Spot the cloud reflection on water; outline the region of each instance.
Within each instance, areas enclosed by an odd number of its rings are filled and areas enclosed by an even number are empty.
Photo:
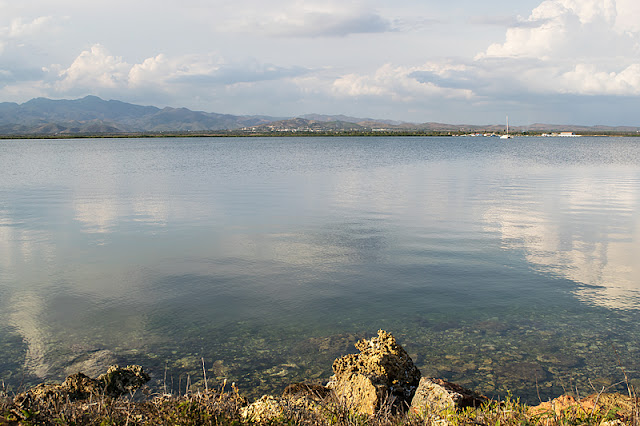
[[[505,248],[512,250],[523,250],[527,261],[538,271],[571,280],[582,285],[575,290],[576,297],[585,302],[610,308],[623,309],[638,309],[640,298],[640,225],[640,195],[634,190],[637,186],[637,173],[620,171],[615,177],[581,176],[559,176],[554,180],[532,182],[541,186],[536,192],[529,188],[502,193],[503,197],[485,212],[484,216],[491,230],[496,223]]]

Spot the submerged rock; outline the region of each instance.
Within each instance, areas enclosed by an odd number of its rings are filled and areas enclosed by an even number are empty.
[[[441,379],[429,378],[422,378],[411,403],[411,411],[416,414],[421,414],[427,412],[438,413],[447,410],[455,410],[467,407],[477,407],[488,400],[486,397],[456,384],[445,381]]]
[[[363,414],[373,415],[386,403],[392,404],[395,408],[403,407],[410,402],[420,379],[420,372],[404,349],[399,345],[391,334],[379,329],[378,336],[369,340],[363,339],[354,345],[361,353],[347,355],[335,360],[333,364],[334,375],[328,386],[335,391],[336,397],[351,408]]]
[[[76,372],[82,372],[88,376],[95,377],[107,370],[109,366],[117,364],[117,358],[114,353],[105,349],[84,352],[70,361],[68,366],[64,368],[64,373],[68,376]]]

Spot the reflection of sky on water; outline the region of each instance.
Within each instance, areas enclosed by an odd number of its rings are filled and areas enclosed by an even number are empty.
[[[577,297],[587,302],[611,308],[636,309],[640,306],[640,225],[640,193],[638,189],[638,173],[634,171],[617,170],[603,176],[598,176],[598,170],[588,170],[583,175],[560,174],[551,179],[536,179],[521,182],[523,187],[501,193],[502,197],[485,214],[485,221],[496,224],[506,249],[523,249],[527,260],[537,270],[571,280],[582,285],[575,290]]]
[[[277,316],[309,319],[338,299],[377,298],[383,306],[393,293],[406,294],[404,301],[428,310],[432,299],[457,304],[485,291],[493,298],[500,288],[466,289],[460,286],[491,282],[499,271],[497,237],[510,252],[524,252],[526,261],[537,271],[581,284],[575,291],[581,300],[611,308],[637,308],[640,275],[638,233],[640,225],[637,171],[633,168],[610,169],[586,168],[562,172],[561,166],[520,172],[507,161],[490,163],[461,151],[447,158],[412,143],[389,150],[376,140],[350,149],[351,141],[305,146],[291,162],[287,156],[287,143],[281,141],[269,152],[270,141],[237,152],[214,142],[186,147],[160,142],[161,150],[152,144],[97,145],[95,152],[86,146],[71,147],[55,141],[54,147],[64,151],[56,170],[36,169],[27,178],[5,184],[4,205],[0,203],[0,284],[11,296],[0,301],[1,315],[23,338],[26,348],[25,367],[41,378],[70,364],[81,351],[141,347],[145,343],[180,338],[156,331],[149,318],[166,314],[170,323],[218,321],[222,324],[251,317],[268,321]],[[83,343],[73,348],[62,335]],[[74,157],[84,166],[73,170]],[[329,164],[314,164],[318,156]],[[53,352],[63,361],[52,361]]]

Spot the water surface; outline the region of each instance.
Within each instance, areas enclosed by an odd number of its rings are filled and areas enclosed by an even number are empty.
[[[496,138],[378,138],[211,138],[0,141],[0,378],[11,386],[61,378],[79,369],[95,374],[111,363],[141,363],[153,374],[155,386],[184,391],[185,383],[201,381],[203,357],[212,382],[235,381],[246,393],[276,392],[292,381],[329,379],[332,359],[353,350],[353,342],[383,328],[395,334],[425,375],[446,378],[496,397],[510,390],[532,403],[577,387],[584,394],[624,380],[620,366],[638,382],[640,259],[640,140],[635,138],[516,138],[505,142]]]

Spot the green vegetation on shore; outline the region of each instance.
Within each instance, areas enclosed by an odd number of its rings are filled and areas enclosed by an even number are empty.
[[[186,395],[130,395],[114,398],[101,394],[92,395],[89,399],[74,400],[52,398],[40,401],[29,409],[20,409],[6,393],[0,392],[0,426],[19,425],[193,425],[319,425],[347,426],[356,425],[366,426],[471,425],[482,426],[539,425],[549,426],[572,425],[599,425],[603,426],[638,425],[637,406],[630,416],[618,407],[612,405],[590,410],[577,406],[567,408],[563,410],[535,410],[509,396],[502,401],[490,401],[477,408],[468,408],[461,410],[429,411],[418,413],[395,412],[388,406],[383,406],[372,416],[360,414],[344,404],[336,403],[329,398],[301,403],[292,398],[269,398],[280,403],[267,416],[257,417],[247,413],[245,400],[236,388],[222,386],[216,390],[206,389],[191,390]]]
[[[441,131],[403,130],[377,131],[319,131],[313,132],[295,131],[274,131],[256,132],[237,130],[222,130],[220,131],[165,132],[116,133],[72,133],[50,134],[16,134],[0,135],[0,140],[43,139],[98,139],[127,138],[160,138],[229,137],[457,137],[469,136],[467,132]],[[584,132],[579,135],[583,136],[606,137],[640,137],[640,133],[632,132]],[[527,137],[542,136],[545,132],[521,132],[513,135]]]

